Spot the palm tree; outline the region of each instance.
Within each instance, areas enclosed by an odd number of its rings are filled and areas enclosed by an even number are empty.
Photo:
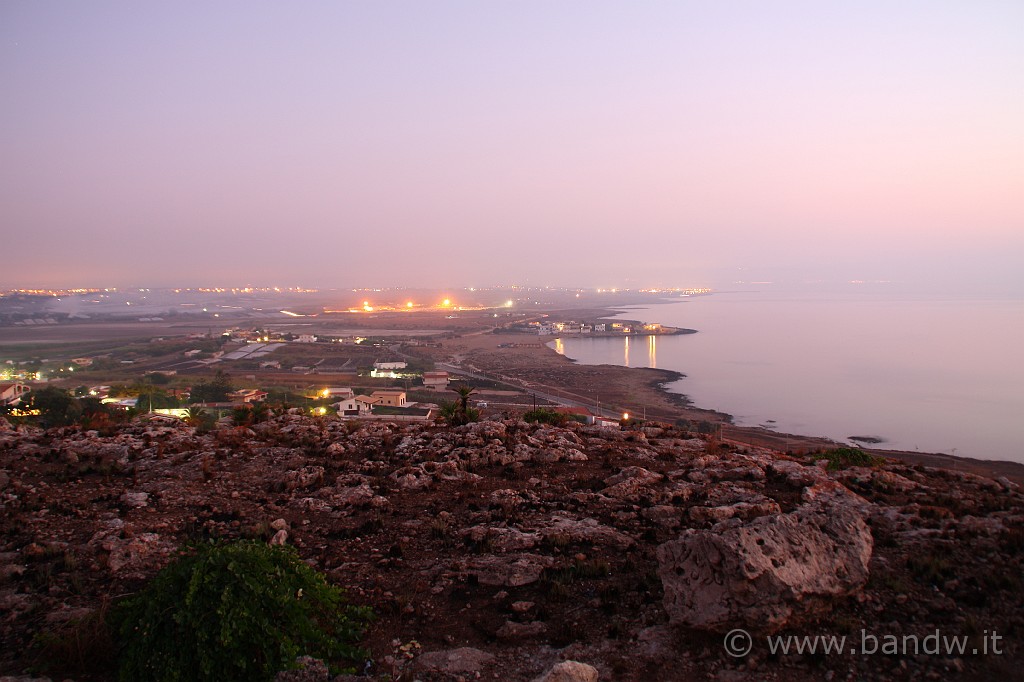
[[[205,422],[207,415],[207,411],[203,408],[197,405],[190,405],[184,412],[184,420],[188,425],[196,427],[200,426]]]
[[[447,424],[452,425],[456,425],[456,420],[459,410],[459,404],[453,401],[441,401],[439,404],[438,418]]]
[[[232,420],[235,426],[242,427],[250,425],[253,421],[253,410],[248,406],[239,405],[232,409]]]
[[[459,401],[460,409],[463,414],[467,413],[469,396],[473,393],[475,389],[468,385],[463,385],[456,388],[456,392],[459,396]]]
[[[444,402],[440,403],[439,417],[447,423],[453,426],[460,426],[479,419],[479,411],[474,408],[469,407],[469,397],[474,391],[473,387],[466,385],[457,387],[456,392],[459,396],[457,401],[449,402]]]

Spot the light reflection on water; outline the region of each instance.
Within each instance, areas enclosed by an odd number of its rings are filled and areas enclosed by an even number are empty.
[[[697,329],[698,334],[673,336],[567,338],[554,345],[557,351],[582,363],[660,367],[688,375],[668,388],[690,396],[697,405],[732,413],[739,424],[754,425],[774,422],[779,430],[830,437],[842,441],[856,434],[885,437],[883,447],[959,454],[970,457],[1024,460],[1024,319],[1024,301],[898,299],[864,296],[808,296],[796,298],[764,294],[720,294],[628,312],[629,318]],[[630,347],[646,339],[648,353],[630,353]]]

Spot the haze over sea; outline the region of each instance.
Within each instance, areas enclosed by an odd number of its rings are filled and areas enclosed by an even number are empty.
[[[825,436],[845,443],[852,436],[877,436],[885,440],[878,447],[1024,462],[1024,300],[943,296],[901,296],[877,292],[819,293],[780,293],[768,291],[737,291],[690,298],[664,305],[631,309],[621,317],[696,329],[697,335],[619,338],[564,338],[550,345],[578,362],[672,369],[687,375],[667,388],[690,397],[696,406],[728,412],[739,426],[763,425],[781,432]]]

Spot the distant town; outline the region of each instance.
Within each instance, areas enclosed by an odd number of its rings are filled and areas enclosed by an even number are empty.
[[[506,360],[543,351],[546,340],[573,335],[609,336],[676,334],[690,331],[616,316],[610,306],[654,302],[710,293],[708,289],[598,290],[505,287],[441,292],[360,289],[325,292],[306,288],[204,287],[165,289],[16,289],[0,293],[0,405],[13,417],[38,415],[32,398],[47,386],[86,404],[101,406],[108,414],[185,421],[200,408],[207,419],[244,421],[255,405],[265,404],[318,416],[399,421],[434,421],[463,389],[473,392],[468,405],[488,413],[548,408],[581,421],[619,423],[619,407],[575,392],[564,382],[546,386],[500,367]],[[496,354],[497,364],[470,361],[456,351],[463,337]]]

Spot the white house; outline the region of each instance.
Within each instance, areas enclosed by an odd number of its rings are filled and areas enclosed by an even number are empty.
[[[442,371],[429,371],[423,373],[423,380],[424,388],[431,390],[443,390],[447,389],[449,382],[449,376],[448,372]]]
[[[268,396],[268,392],[255,389],[242,389],[229,394],[229,396],[233,401],[240,402],[249,403],[265,401]]]
[[[331,398],[349,399],[354,398],[354,393],[352,389],[347,387],[329,387],[321,390],[321,396]]]
[[[0,405],[15,405],[20,402],[22,395],[31,391],[30,386],[15,382],[13,383],[0,383]]]
[[[296,342],[299,343],[314,343],[318,341],[317,336],[310,334],[302,334],[297,337]]]
[[[372,407],[372,403],[365,400],[365,396],[346,398],[332,405],[337,409],[339,415],[346,416],[357,416],[363,414],[370,414]],[[359,398],[364,398],[364,400],[360,400]]]
[[[375,391],[371,394],[371,398],[375,399],[377,405],[395,407],[406,407],[406,392],[401,390],[386,389]]]
[[[403,361],[390,361],[384,362],[378,361],[374,363],[374,368],[378,370],[389,370],[404,369],[407,367],[407,363]]]

